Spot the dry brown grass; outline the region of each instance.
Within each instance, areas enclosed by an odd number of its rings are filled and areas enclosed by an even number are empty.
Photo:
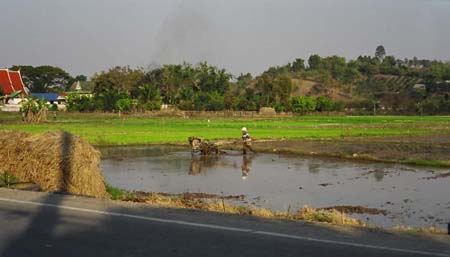
[[[441,229],[433,226],[428,227],[412,228],[414,227],[404,226],[395,226],[393,229],[397,231],[404,232],[418,233],[437,234],[447,234],[447,231]]]
[[[126,201],[141,202],[150,204],[154,206],[174,208],[193,209],[207,211],[218,212],[230,214],[249,215],[259,217],[272,219],[299,220],[345,225],[360,226],[367,226],[366,224],[356,219],[348,217],[345,213],[334,210],[329,210],[317,209],[305,206],[296,212],[275,212],[267,209],[250,206],[242,206],[226,203],[224,199],[210,200],[204,200],[196,198],[163,195],[156,193],[132,192],[134,193],[125,193],[122,200]]]
[[[307,206],[303,207],[296,212],[275,212],[267,209],[250,206],[242,206],[226,203],[225,199],[205,200],[189,197],[183,197],[183,194],[179,195],[164,195],[157,193],[133,192],[123,192],[123,197],[119,200],[146,203],[154,206],[172,208],[191,209],[239,215],[247,215],[270,219],[277,219],[284,220],[316,222],[357,227],[364,227],[377,229],[378,227],[363,222],[357,219],[347,216],[344,212],[334,209],[324,210],[326,209],[318,209]],[[396,226],[391,230],[401,232],[414,233],[437,234],[446,234],[446,231],[435,227],[430,227],[416,228],[400,226]]]
[[[42,190],[47,191],[61,191],[81,195],[92,196],[102,198],[107,196],[103,177],[100,170],[100,153],[88,143],[80,138],[65,132],[49,132],[42,134],[31,134],[22,132],[8,131],[0,131],[0,173],[8,172],[17,178],[22,182],[31,182],[39,185]]]

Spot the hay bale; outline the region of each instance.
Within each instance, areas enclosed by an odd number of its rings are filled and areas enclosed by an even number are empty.
[[[35,135],[23,132],[9,131],[0,131],[0,173],[8,172],[16,177],[23,182],[30,182],[38,184],[43,191],[60,191],[74,194],[98,197],[103,198],[107,196],[104,180],[100,170],[100,153],[88,143],[80,138],[65,132],[49,132],[42,134]]]
[[[270,107],[261,107],[259,111],[259,114],[265,116],[275,116],[276,114],[276,112],[274,108]]]

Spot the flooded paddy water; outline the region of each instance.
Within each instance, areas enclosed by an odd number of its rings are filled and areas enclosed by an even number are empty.
[[[380,163],[365,163],[272,154],[260,154],[243,156],[237,151],[228,151],[225,155],[204,157],[197,155],[191,155],[189,149],[181,147],[165,146],[131,147],[105,147],[100,149],[103,155],[102,170],[107,182],[114,186],[128,190],[177,194],[186,192],[225,195],[243,195],[242,200],[228,200],[240,205],[262,207],[277,211],[293,211],[305,205],[317,208],[337,207],[350,212],[350,216],[358,218],[368,223],[384,227],[402,226],[423,227],[436,226],[445,230],[450,219],[450,169],[439,169]]]

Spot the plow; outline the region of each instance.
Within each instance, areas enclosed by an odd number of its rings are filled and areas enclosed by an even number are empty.
[[[205,140],[201,138],[197,137],[189,137],[188,139],[191,149],[191,153],[199,153],[202,155],[216,155],[221,154],[226,152],[220,150],[218,146],[223,145],[231,142],[221,141],[213,141]]]

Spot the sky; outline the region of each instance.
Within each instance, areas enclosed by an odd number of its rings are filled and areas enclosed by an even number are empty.
[[[450,0],[75,0],[0,0],[0,68],[16,65],[48,65],[59,66],[75,76],[81,74],[89,76],[115,66],[125,66],[151,68],[157,65],[189,62],[194,64],[203,61],[226,69],[235,75],[250,72],[255,75],[272,66],[283,65],[297,58],[307,59],[312,53],[323,56],[338,55],[353,59],[360,55],[373,55],[377,46],[382,44],[388,53],[399,58],[412,57],[443,60],[450,60]]]

